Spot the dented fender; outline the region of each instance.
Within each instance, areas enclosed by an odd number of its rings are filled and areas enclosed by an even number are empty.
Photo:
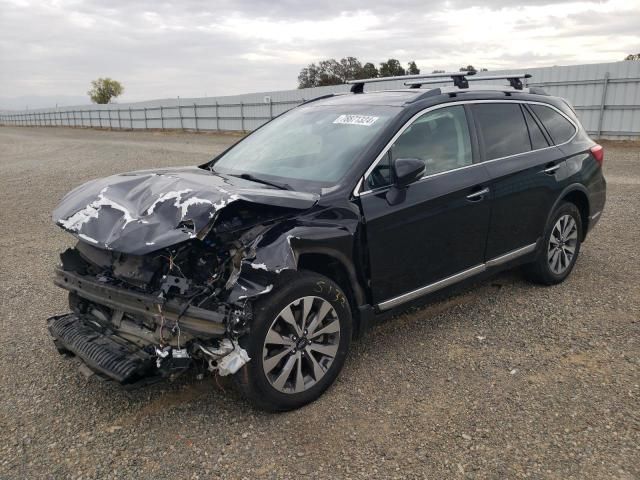
[[[257,236],[246,246],[245,253],[228,297],[229,303],[237,303],[269,292],[277,280],[279,274],[286,270],[299,270],[301,257],[307,254],[317,254],[332,258],[340,264],[346,273],[358,306],[366,303],[364,290],[356,272],[355,259],[359,258],[356,238],[359,229],[360,219],[358,212],[350,208],[336,210],[334,206],[330,209],[320,205],[291,221],[279,223],[267,229]]]

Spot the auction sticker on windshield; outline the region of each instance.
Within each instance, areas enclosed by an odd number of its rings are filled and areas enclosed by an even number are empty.
[[[371,126],[379,117],[374,116],[356,115],[341,115],[332,123],[337,124],[347,124],[352,125]]]

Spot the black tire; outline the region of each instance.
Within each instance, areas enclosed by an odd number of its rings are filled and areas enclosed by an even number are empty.
[[[574,203],[564,202],[559,205],[550,217],[548,224],[546,226],[542,242],[538,249],[536,260],[525,267],[525,272],[528,279],[535,283],[546,285],[553,285],[563,282],[569,275],[573,269],[580,251],[582,235],[582,225],[580,212]],[[575,222],[576,230],[575,244],[572,244],[574,252],[569,261],[559,266],[563,269],[560,271],[554,271],[549,255],[553,248],[551,243],[551,238],[558,223],[562,218],[566,218],[567,214]],[[564,256],[562,260],[567,259]],[[565,245],[564,240],[562,245]]]
[[[282,280],[270,293],[258,299],[255,303],[250,333],[240,339],[240,344],[248,353],[251,360],[234,375],[235,382],[242,394],[257,408],[274,412],[292,410],[303,406],[317,399],[336,379],[344,364],[348,352],[352,334],[352,315],[347,297],[337,284],[328,278],[312,272],[302,271],[282,275]],[[304,378],[315,383],[300,393],[283,392],[275,388],[265,370],[263,357],[267,335],[278,320],[282,322],[281,311],[303,297],[318,297],[312,303],[312,309],[326,301],[333,307],[333,311],[328,314],[326,322],[335,322],[336,315],[340,327],[337,340],[334,333],[328,336],[334,340],[333,348],[337,347],[337,352],[319,380],[315,380],[310,374]],[[306,369],[312,369],[309,349],[299,349],[298,354],[307,356],[299,362]],[[282,359],[283,364],[293,354],[289,353]],[[296,310],[297,322],[302,316],[301,311]],[[281,346],[282,351],[292,347]],[[289,379],[287,384],[292,383],[295,379]]]

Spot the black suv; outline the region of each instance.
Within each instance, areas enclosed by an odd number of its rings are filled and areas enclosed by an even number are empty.
[[[584,238],[600,217],[605,201],[605,181],[602,173],[603,149],[588,137],[568,102],[522,86],[519,76],[508,78],[513,87],[489,86],[469,88],[466,74],[453,74],[455,86],[428,89],[416,88],[433,80],[413,81],[409,89],[363,93],[364,80],[354,84],[351,93],[323,97],[306,103],[274,119],[203,166],[131,172],[92,181],[67,194],[53,213],[55,222],[78,238],[77,245],[61,254],[61,264],[55,271],[55,284],[69,291],[70,313],[49,318],[48,325],[59,352],[80,357],[83,371],[133,387],[193,370],[233,376],[241,391],[256,405],[267,410],[289,410],[315,400],[335,380],[344,363],[352,339],[362,334],[373,321],[426,295],[482,273],[523,265],[533,281],[549,285],[561,282],[571,273]]]

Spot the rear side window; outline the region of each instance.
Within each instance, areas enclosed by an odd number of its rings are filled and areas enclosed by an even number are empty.
[[[536,104],[529,105],[536,115],[541,121],[556,145],[567,141],[575,134],[575,127],[567,119],[552,108]]]
[[[549,143],[542,132],[538,124],[529,111],[525,108],[523,108],[528,128],[532,146],[534,150],[548,147]]]
[[[528,130],[521,107],[516,103],[489,103],[473,105],[473,112],[483,139],[487,160],[495,159],[530,151],[531,147]]]

